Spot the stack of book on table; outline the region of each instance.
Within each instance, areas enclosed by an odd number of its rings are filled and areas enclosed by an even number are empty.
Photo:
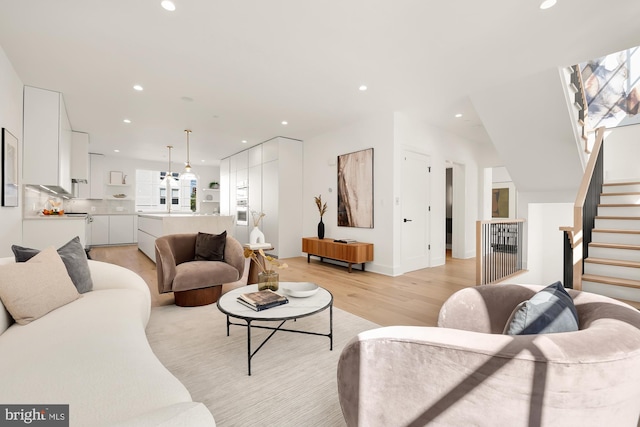
[[[237,299],[238,302],[256,311],[259,311],[285,304],[289,302],[285,296],[278,294],[271,290],[267,289],[265,290],[242,294]]]

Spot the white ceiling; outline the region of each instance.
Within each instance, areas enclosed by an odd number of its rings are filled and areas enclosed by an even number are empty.
[[[169,13],[160,7],[160,0],[117,0],[105,1],[69,0],[0,0],[0,43],[24,84],[63,92],[73,129],[91,133],[91,151],[112,154],[117,147],[120,156],[158,160],[167,158],[166,145],[175,145],[173,159],[186,157],[185,128],[191,129],[191,159],[194,166],[204,159],[208,164],[277,135],[303,140],[376,112],[408,111],[420,113],[427,121],[477,142],[489,140],[467,96],[512,79],[552,67],[568,65],[640,44],[640,1],[618,0],[605,3],[597,0],[559,0],[557,6],[544,12],[538,8],[539,0],[450,0],[438,2],[426,0],[328,0],[317,2],[298,0],[175,0],[177,10]],[[514,108],[526,99],[526,90],[514,86]],[[144,86],[143,93],[132,90],[134,83]],[[357,89],[362,83],[370,88],[364,93]],[[459,112],[465,114],[461,120],[452,117]]]

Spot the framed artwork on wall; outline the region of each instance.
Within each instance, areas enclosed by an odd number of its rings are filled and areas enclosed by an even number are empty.
[[[14,136],[4,127],[2,130],[2,183],[1,192],[2,206],[13,207],[18,207],[18,139]]]
[[[492,194],[492,218],[514,219],[516,218],[516,196],[515,185],[511,182],[501,182],[499,183],[493,183]]]
[[[338,156],[337,166],[338,190],[338,226],[366,228],[373,228],[374,209],[373,198],[373,148],[359,151]]]

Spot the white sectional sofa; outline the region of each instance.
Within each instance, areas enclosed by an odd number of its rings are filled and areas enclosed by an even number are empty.
[[[79,299],[56,309],[26,325],[17,325],[0,302],[0,404],[69,404],[70,426],[216,426],[212,415],[202,403],[193,402],[187,389],[157,359],[147,341],[145,330],[150,314],[150,292],[143,279],[135,273],[119,266],[90,260],[89,264],[94,290],[83,294]],[[0,265],[14,262],[14,258],[0,258]]]

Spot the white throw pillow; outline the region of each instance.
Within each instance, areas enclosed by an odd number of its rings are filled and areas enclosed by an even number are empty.
[[[0,298],[8,311],[18,324],[25,325],[64,305],[77,299],[80,295],[74,285],[60,256],[54,248],[50,247],[44,250],[26,262],[5,265],[0,267]]]

